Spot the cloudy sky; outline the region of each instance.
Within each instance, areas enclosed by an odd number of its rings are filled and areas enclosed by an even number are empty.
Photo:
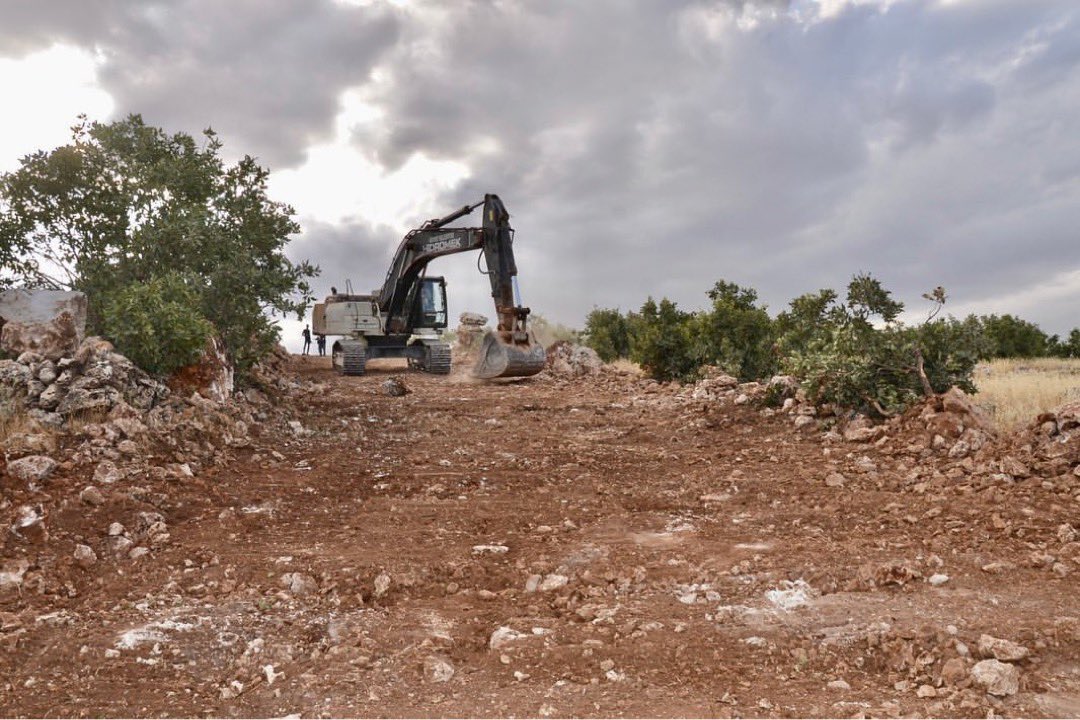
[[[0,5],[1,170],[13,169],[23,153],[64,143],[78,112],[103,121],[134,111],[168,130],[216,129],[232,155],[252,154],[272,169],[272,194],[296,207],[304,229],[289,253],[322,265],[319,293],[348,279],[362,292],[381,283],[396,242],[415,224],[497,191],[511,212],[524,302],[551,319],[578,327],[593,306],[635,309],[648,294],[670,297],[689,309],[705,305],[705,291],[720,278],[755,287],[774,312],[803,292],[844,285],[854,272],[870,270],[914,310],[927,288],[946,286],[951,312],[1014,312],[1058,333],[1080,324],[1080,5],[1074,0],[461,0],[323,0],[16,0]],[[430,269],[449,276],[452,310],[491,312],[489,290],[472,254],[439,260]]]

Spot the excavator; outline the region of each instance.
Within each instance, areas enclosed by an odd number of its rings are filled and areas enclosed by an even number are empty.
[[[447,374],[451,369],[451,346],[440,337],[448,324],[445,278],[426,276],[427,265],[437,257],[481,249],[492,290],[498,326],[484,337],[472,375],[484,379],[531,376],[540,372],[545,366],[545,352],[528,327],[529,308],[521,306],[513,248],[514,232],[509,223],[509,214],[497,194],[486,194],[482,201],[461,208],[441,218],[432,219],[407,234],[398,247],[382,287],[369,294],[338,293],[335,287],[325,301],[314,306],[312,328],[315,334],[339,336],[332,346],[333,366],[344,375],[364,375],[367,360],[377,358],[407,358],[411,366],[430,373]],[[448,227],[451,223],[484,206],[481,227]]]

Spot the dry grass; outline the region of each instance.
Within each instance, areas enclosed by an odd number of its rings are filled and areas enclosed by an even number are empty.
[[[974,380],[979,392],[975,399],[978,404],[990,412],[998,426],[1004,429],[1015,429],[1029,423],[1040,413],[1047,412],[1068,401],[1080,400],[1080,359],[1039,358],[1035,359],[1009,359],[980,364],[976,369]]]
[[[0,448],[7,447],[9,439],[13,436],[31,431],[34,426],[33,422],[22,409],[15,409],[12,405],[6,405],[0,406]]]
[[[638,377],[645,375],[643,370],[635,363],[627,359],[619,358],[607,364],[610,368],[621,374]]]

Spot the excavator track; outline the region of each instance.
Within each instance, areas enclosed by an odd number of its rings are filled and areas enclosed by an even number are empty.
[[[451,348],[449,344],[445,343],[425,343],[426,350],[423,370],[432,374],[449,374],[451,370]]]
[[[361,343],[353,341],[346,341],[342,343],[342,356],[343,360],[342,373],[347,376],[358,376],[365,374],[366,360],[366,347]]]

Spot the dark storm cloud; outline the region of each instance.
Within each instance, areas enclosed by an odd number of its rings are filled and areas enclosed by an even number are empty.
[[[307,145],[332,129],[341,91],[355,87],[380,114],[350,129],[355,147],[392,172],[417,153],[464,163],[470,177],[442,197],[425,198],[423,221],[495,191],[504,197],[518,232],[516,248],[526,302],[556,320],[578,324],[592,305],[635,308],[649,292],[701,307],[705,292],[719,277],[756,287],[775,311],[796,295],[825,286],[842,287],[855,271],[872,271],[906,301],[941,283],[960,304],[980,303],[984,311],[1017,312],[994,299],[1029,292],[1080,267],[1080,244],[1075,239],[1080,203],[1080,15],[1073,0],[908,0],[888,4],[849,4],[826,16],[815,2],[486,0],[355,7],[307,0],[130,2],[102,1],[4,6],[0,53],[19,54],[60,39],[97,49],[105,59],[99,76],[123,112],[140,110],[156,125],[194,130],[213,124],[234,151],[255,153],[273,167],[297,163]],[[326,289],[346,274],[369,290],[381,280],[398,235],[359,223],[323,227],[305,220],[307,231],[292,251],[323,265]],[[439,261],[451,281],[454,310],[486,310],[491,298],[472,258]],[[1079,323],[1080,287],[1032,304],[1027,315],[1057,332]]]
[[[841,286],[857,270],[872,270],[909,301],[941,281],[962,300],[985,299],[1044,281],[1059,271],[1080,267],[1080,243],[1075,242],[1077,199],[1080,34],[1073,3],[964,2],[949,4],[917,0],[888,7],[849,6],[834,16],[807,21],[814,8],[721,3],[465,3],[448,9],[420,4],[385,66],[389,77],[373,94],[387,114],[382,123],[355,128],[356,144],[392,168],[416,152],[467,162],[473,176],[441,204],[450,207],[490,189],[499,191],[515,216],[521,271],[533,278],[532,302],[563,320],[578,321],[592,304],[635,306],[648,291],[699,306],[712,282],[721,277],[756,286],[774,307],[819,286]],[[1044,308],[1042,319],[1051,325],[1080,322],[1061,308]],[[487,140],[497,151],[472,152]]]
[[[320,266],[321,274],[312,281],[313,291],[320,300],[329,293],[332,286],[345,293],[348,281],[355,293],[368,293],[382,284],[392,256],[392,252],[401,238],[394,231],[384,227],[373,227],[361,221],[349,221],[339,224],[329,224],[307,219],[304,223],[301,239],[290,246],[289,255],[295,262],[306,258]]]
[[[43,3],[14,3],[4,8],[0,35],[0,53],[21,54],[53,42],[68,42],[97,50],[105,59],[98,78],[117,103],[117,114],[141,112],[149,122],[193,133],[212,126],[223,136],[230,152],[255,155],[273,168],[300,163],[306,146],[331,134],[341,91],[365,83],[380,54],[397,40],[398,24],[395,14],[381,7],[348,7],[325,0],[180,0],[149,2],[102,0]]]

